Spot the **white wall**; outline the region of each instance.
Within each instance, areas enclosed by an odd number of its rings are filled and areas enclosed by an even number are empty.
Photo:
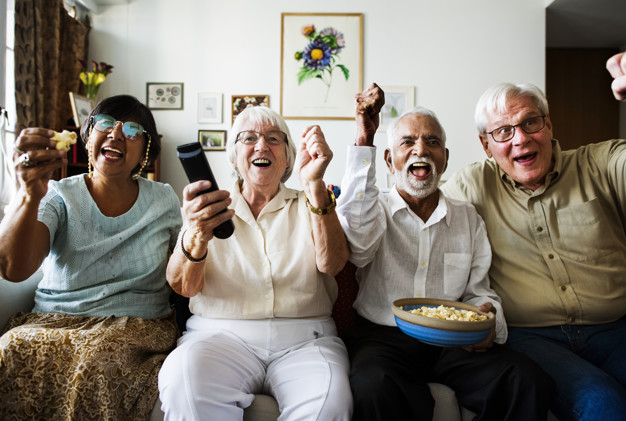
[[[147,82],[184,82],[185,98],[183,111],[154,111],[158,129],[163,135],[161,180],[172,185],[179,195],[187,181],[176,157],[175,145],[196,141],[198,129],[230,129],[230,96],[244,94],[270,94],[270,108],[280,110],[280,82],[281,12],[307,12],[364,13],[364,88],[372,82],[382,85],[411,85],[416,87],[416,102],[435,111],[446,129],[450,158],[447,176],[467,164],[485,157],[478,142],[473,120],[474,105],[481,93],[492,84],[504,81],[533,83],[545,89],[545,0],[404,0],[378,1],[356,0],[320,0],[313,2],[290,0],[129,0],[129,4],[101,7],[93,17],[90,38],[90,59],[112,63],[116,68],[100,89],[99,97],[128,92],[145,102]],[[355,132],[354,121],[316,120],[287,120],[294,139],[308,124],[320,124],[335,155],[325,178],[327,183],[340,184],[345,160],[345,146],[353,141]],[[197,92],[224,93],[224,124],[197,124]],[[208,152],[208,157],[221,187],[229,187],[232,179],[225,152]],[[377,134],[379,186],[385,187],[386,169],[381,155],[387,141],[383,134]],[[295,174],[287,185],[298,187]]]

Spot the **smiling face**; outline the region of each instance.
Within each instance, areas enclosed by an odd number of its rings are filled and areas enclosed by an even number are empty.
[[[92,129],[89,147],[91,151],[94,169],[95,173],[108,177],[120,177],[127,180],[131,179],[133,171],[144,158],[145,133],[140,135],[134,140],[127,139],[122,130],[122,124],[117,122],[110,133],[102,132],[96,129]]]
[[[516,125],[531,117],[543,115],[532,99],[527,97],[514,97],[507,99],[505,111],[501,112],[495,110],[488,114],[487,133],[478,135],[488,157],[493,158],[503,171],[519,184],[531,190],[535,190],[545,183],[546,174],[553,168],[552,146],[551,141],[553,134],[549,114],[545,118],[545,128],[533,134],[527,134],[519,127],[515,127],[515,135],[511,140],[501,143],[495,142],[489,132],[504,125]]]
[[[236,167],[244,183],[244,188],[248,188],[260,192],[268,194],[274,194],[278,189],[280,181],[289,165],[286,150],[287,146],[286,142],[279,144],[271,144],[266,141],[265,136],[260,136],[257,142],[251,145],[247,145],[240,141],[236,141]],[[267,133],[273,131],[280,131],[281,129],[273,125],[255,124],[251,123],[244,126],[241,131],[255,131],[259,133]]]
[[[420,114],[411,114],[404,117],[397,123],[392,148],[385,151],[385,160],[390,171],[395,176],[396,188],[403,198],[408,201],[414,198],[421,199],[428,197],[437,191],[439,179],[447,167],[448,151],[445,146],[441,129],[435,120],[428,116]]]

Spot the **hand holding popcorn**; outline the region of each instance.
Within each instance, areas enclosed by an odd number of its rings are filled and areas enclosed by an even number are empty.
[[[77,136],[75,132],[65,130],[60,133],[56,132],[52,138],[56,143],[57,141],[56,148],[58,150],[62,150],[69,151],[71,144],[75,144],[77,140]]]

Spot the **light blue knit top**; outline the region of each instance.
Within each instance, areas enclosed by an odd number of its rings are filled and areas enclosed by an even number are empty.
[[[50,252],[42,265],[43,277],[36,291],[34,313],[63,313],[91,316],[127,316],[147,318],[156,318],[170,313],[169,299],[169,288],[166,283],[165,272],[170,250],[174,249],[182,222],[179,200],[171,186],[139,178],[139,196],[130,210],[119,217],[107,217],[102,214],[90,194],[84,180],[85,174],[49,182],[49,191],[39,205],[38,220],[46,225],[50,232]]]

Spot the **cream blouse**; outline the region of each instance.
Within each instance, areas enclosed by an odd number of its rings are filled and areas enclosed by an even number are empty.
[[[287,188],[281,183],[278,193],[265,207],[255,219],[241,193],[237,182],[231,191],[232,207],[235,211],[233,219],[235,230],[233,235],[226,240],[213,238],[208,244],[208,255],[205,266],[205,281],[202,290],[190,300],[191,313],[207,318],[248,319],[283,318],[303,318],[330,317],[337,294],[337,286],[334,278],[317,270],[310,212],[307,208],[304,192]]]

